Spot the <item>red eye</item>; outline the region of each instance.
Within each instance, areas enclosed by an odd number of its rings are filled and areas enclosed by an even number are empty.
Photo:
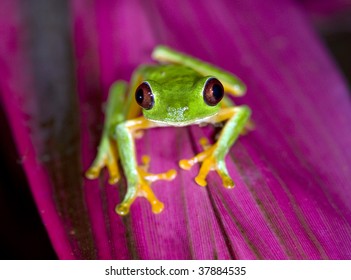
[[[142,82],[144,83],[140,84],[136,90],[135,95],[136,102],[143,108],[147,110],[151,109],[154,105],[154,97],[151,89],[147,82]]]
[[[206,104],[210,106],[214,106],[218,104],[222,99],[224,95],[224,90],[223,86],[220,81],[215,78],[210,78],[206,83],[206,84],[203,91],[203,97]]]

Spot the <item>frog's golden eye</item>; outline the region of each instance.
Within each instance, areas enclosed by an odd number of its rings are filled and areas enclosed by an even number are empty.
[[[136,90],[135,95],[136,102],[143,108],[147,110],[151,109],[154,105],[154,97],[151,89],[148,83],[144,82],[141,84],[140,84]]]
[[[210,106],[214,106],[218,104],[222,99],[224,95],[224,90],[223,86],[219,80],[215,78],[210,78],[206,83],[203,92],[203,97],[206,104]]]

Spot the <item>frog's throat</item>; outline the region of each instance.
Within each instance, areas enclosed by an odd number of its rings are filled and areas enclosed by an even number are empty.
[[[156,126],[172,126],[179,127],[193,125],[203,125],[211,123],[213,123],[213,117],[217,115],[219,113],[217,112],[209,116],[207,116],[203,118],[192,119],[184,121],[162,121],[149,118],[148,118],[144,116],[146,119],[156,124],[158,125]]]

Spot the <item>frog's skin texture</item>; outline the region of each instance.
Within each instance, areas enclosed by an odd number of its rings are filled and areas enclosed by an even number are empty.
[[[179,160],[179,166],[183,169],[187,170],[197,163],[201,163],[201,168],[195,179],[196,183],[201,186],[207,186],[206,177],[211,170],[216,170],[222,181],[225,188],[234,188],[234,183],[228,173],[224,159],[229,149],[244,130],[251,127],[249,119],[251,112],[247,106],[235,106],[226,95],[222,100],[224,92],[237,96],[242,96],[245,92],[245,86],[237,77],[215,66],[178,52],[164,46],[159,46],[154,49],[152,57],[161,64],[151,65],[141,65],[135,70],[129,86],[123,81],[118,81],[111,86],[107,106],[104,127],[96,158],[86,173],[86,177],[90,179],[97,179],[103,167],[107,167],[111,184],[117,183],[120,178],[120,171],[117,166],[120,159],[128,184],[127,192],[122,202],[116,206],[116,212],[121,215],[126,215],[135,199],[140,196],[145,198],[150,202],[153,213],[160,213],[165,206],[156,197],[151,188],[151,183],[158,180],[171,180],[175,178],[176,171],[172,170],[159,174],[152,174],[148,172],[148,164],[151,159],[147,156],[142,156],[142,165],[137,164],[134,137],[139,131],[155,127],[166,126],[183,126],[206,123],[213,124],[225,122],[217,140],[213,145],[209,145],[205,138],[200,140],[204,151],[189,159]]]

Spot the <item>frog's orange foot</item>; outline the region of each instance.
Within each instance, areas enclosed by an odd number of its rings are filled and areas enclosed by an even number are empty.
[[[118,166],[118,155],[116,147],[111,143],[109,139],[103,139],[98,151],[97,155],[95,159],[88,170],[86,171],[85,176],[89,179],[94,179],[98,178],[101,172],[102,168],[107,167],[109,174],[109,183],[114,184],[118,182],[120,178],[120,172]]]
[[[137,167],[137,172],[139,176],[139,182],[130,186],[128,186],[127,193],[122,203],[116,206],[116,212],[120,215],[127,215],[132,204],[137,197],[145,197],[150,203],[152,208],[152,212],[156,214],[162,212],[164,204],[158,200],[151,188],[151,183],[160,180],[173,180],[176,176],[176,171],[172,169],[166,172],[158,174],[153,174],[148,172],[149,165],[150,159],[148,156],[143,156],[142,159],[143,164]]]
[[[234,182],[230,177],[228,173],[224,159],[217,157],[215,151],[216,153],[217,144],[210,146],[206,138],[201,138],[200,143],[204,150],[204,151],[189,159],[184,159],[179,162],[179,166],[183,169],[188,170],[197,163],[202,162],[201,167],[198,174],[195,178],[196,183],[201,186],[206,187],[207,183],[206,179],[209,172],[215,170],[221,178],[223,183],[224,187],[229,188],[234,188]]]

